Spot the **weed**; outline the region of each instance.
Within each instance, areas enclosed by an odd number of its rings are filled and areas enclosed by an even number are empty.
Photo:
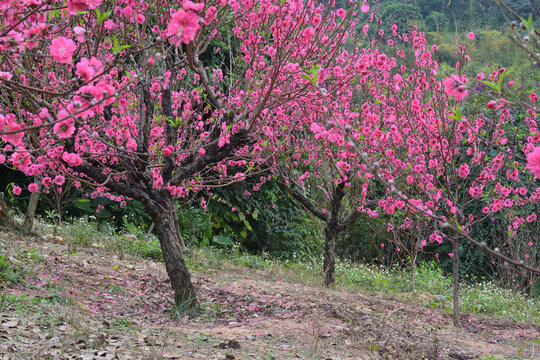
[[[20,282],[22,280],[21,271],[11,264],[11,262],[6,259],[4,255],[0,255],[0,284],[5,282],[5,285],[10,286]]]
[[[416,266],[415,271],[417,292],[411,294],[410,275],[408,271],[397,267],[389,269],[381,265],[358,264],[338,260],[336,264],[336,280],[337,286],[357,290],[395,295],[399,296],[405,300],[414,301],[422,300],[427,305],[450,313],[452,305],[452,278],[448,276],[434,263],[421,263]],[[225,252],[221,249],[207,248],[193,248],[188,259],[188,265],[195,268],[200,267],[204,270],[210,268],[221,268],[227,264],[265,271],[274,273],[276,278],[309,284],[320,283],[322,278],[321,259],[317,258],[293,261],[289,260],[282,261],[271,258],[266,255],[261,256],[243,253],[234,249]],[[540,324],[540,298],[529,298],[522,293],[501,288],[491,282],[477,282],[469,284],[462,284],[460,298],[462,311],[479,314],[488,314],[500,317],[505,317],[518,321],[527,321],[536,324]]]
[[[109,325],[111,329],[113,329],[117,330],[121,332],[125,332],[129,330],[137,329],[139,327],[134,322],[126,318],[116,318],[110,322]]]

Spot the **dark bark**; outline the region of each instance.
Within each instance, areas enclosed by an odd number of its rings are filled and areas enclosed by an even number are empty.
[[[302,194],[298,191],[288,186],[287,185],[287,189],[293,198],[301,204],[310,212],[315,216],[321,220],[327,222],[329,221],[328,216],[316,207],[306,196]]]
[[[459,239],[455,237],[452,241],[453,253],[453,325],[457,327],[459,324],[459,312],[460,314],[459,305]]]
[[[344,227],[340,227],[339,219],[343,199],[345,195],[344,188],[345,183],[342,182],[334,188],[331,200],[331,212],[330,217],[327,222],[327,225],[325,229],[325,244],[324,263],[325,285],[328,286],[332,285],[335,281],[335,261],[336,257],[335,248],[335,241],[339,233]]]
[[[10,215],[5,201],[2,192],[0,192],[0,226],[2,226],[19,231],[23,230],[21,228]]]
[[[155,225],[154,231],[160,242],[166,268],[174,293],[174,298],[177,308],[182,311],[187,310],[196,306],[196,291],[191,281],[191,276],[183,258],[182,251],[175,222],[175,213],[173,209],[174,204],[170,198],[164,198],[154,203],[157,208],[147,209],[147,212],[151,215]]]
[[[410,265],[411,271],[411,284],[412,292],[415,292],[415,270],[416,254],[413,255],[415,256],[411,255],[411,261]]]
[[[31,194],[24,221],[22,227],[23,233],[27,235],[31,233],[34,222],[35,216],[36,211],[39,200],[41,192],[42,185],[38,178],[37,185],[38,183],[38,191]]]
[[[337,233],[336,228],[327,227],[325,230],[325,244],[324,261],[324,265],[323,269],[325,278],[325,286],[331,286],[335,281],[335,262],[336,258],[335,247],[335,241]]]

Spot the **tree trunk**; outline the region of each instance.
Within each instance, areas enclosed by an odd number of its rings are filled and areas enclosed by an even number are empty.
[[[459,307],[459,239],[455,237],[452,241],[453,253],[453,326],[458,327],[459,325],[459,316],[460,312]]]
[[[6,227],[12,229],[14,229],[18,231],[22,231],[20,227],[11,216],[9,213],[6,202],[5,201],[3,195],[3,194],[0,190],[0,226]]]
[[[37,181],[38,185],[38,191],[31,194],[25,217],[22,228],[23,228],[23,233],[26,235],[30,234],[34,223],[35,215],[37,207],[41,193],[42,186],[41,181]]]
[[[335,252],[335,245],[336,231],[330,227],[325,228],[325,241],[324,264],[324,268],[323,268],[325,279],[325,286],[329,286],[335,282],[335,261],[336,257]]]
[[[167,199],[156,204],[160,209],[159,211],[151,211],[150,213],[155,224],[154,231],[160,242],[166,268],[174,293],[174,299],[178,310],[183,312],[196,306],[196,291],[191,281],[191,276],[183,258],[180,242],[175,224],[173,206],[172,200]]]
[[[411,282],[412,292],[415,292],[415,264],[417,256],[416,252],[413,257],[412,253],[411,256],[411,262],[410,266],[411,270]]]

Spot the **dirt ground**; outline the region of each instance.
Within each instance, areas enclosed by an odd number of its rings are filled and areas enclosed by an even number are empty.
[[[193,271],[193,279],[199,291],[200,310],[191,316],[174,317],[170,303],[171,289],[162,263],[130,257],[121,259],[101,249],[79,249],[76,254],[68,253],[66,245],[41,240],[30,243],[21,243],[0,232],[0,238],[8,244],[7,259],[21,253],[21,249],[34,248],[24,261],[33,266],[35,275],[25,279],[25,283],[2,289],[2,303],[9,297],[11,305],[0,312],[0,359],[293,359],[540,359],[540,326],[495,318],[463,315],[461,329],[453,328],[448,313],[418,303],[407,303],[380,295],[371,296],[281,280],[277,274],[230,266],[214,270],[206,269]],[[17,303],[14,299],[26,299]]]

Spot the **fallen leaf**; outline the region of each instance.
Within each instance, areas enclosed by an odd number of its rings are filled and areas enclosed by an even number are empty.
[[[180,349],[174,349],[174,350],[163,352],[162,355],[163,358],[172,359],[180,358],[182,355],[182,351],[181,353]]]
[[[19,321],[17,320],[11,320],[13,321],[8,321],[4,323],[2,323],[2,327],[8,328],[12,328],[16,327],[19,323]]]
[[[236,340],[228,340],[217,345],[216,347],[222,349],[230,348],[231,349],[240,349],[241,347],[238,341]]]

